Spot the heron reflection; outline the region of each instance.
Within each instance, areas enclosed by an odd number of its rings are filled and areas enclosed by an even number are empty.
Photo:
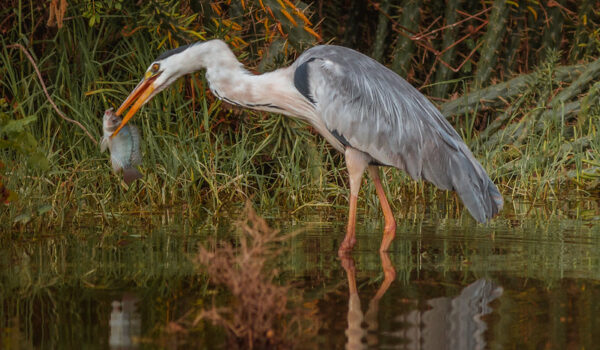
[[[396,272],[387,253],[380,253],[381,263],[385,278],[377,291],[370,301],[366,312],[363,314],[356,282],[356,271],[354,261],[351,257],[342,257],[341,263],[347,275],[349,291],[346,337],[346,350],[376,348],[383,345],[382,340],[386,342],[385,347],[404,349],[448,349],[467,350],[484,349],[486,345],[484,334],[488,327],[483,317],[493,311],[489,303],[501,296],[504,288],[486,279],[479,279],[463,288],[459,295],[451,297],[439,297],[426,300],[427,310],[416,309],[397,315],[394,319],[392,326],[386,326],[386,331],[381,331],[378,323],[379,302],[395,279]],[[412,300],[416,305],[419,300]]]
[[[138,344],[135,340],[140,338],[141,332],[141,317],[136,305],[139,300],[136,296],[127,293],[122,296],[121,301],[116,300],[112,302],[112,309],[109,323],[110,327],[110,332],[109,341],[110,349],[134,349],[138,348]]]

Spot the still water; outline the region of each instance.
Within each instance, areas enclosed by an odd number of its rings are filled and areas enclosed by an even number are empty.
[[[407,218],[399,222],[397,236],[388,254],[378,254],[382,225],[379,220],[359,222],[357,247],[351,256],[341,259],[337,257],[337,248],[344,236],[344,213],[318,212],[311,216],[279,219],[274,215],[267,220],[285,233],[300,228],[301,232],[282,244],[285,252],[272,263],[280,281],[299,293],[305,306],[311,309],[318,331],[308,339],[298,338],[297,348],[340,349],[591,349],[600,347],[600,226],[595,219],[542,218],[513,220],[499,219],[487,226],[477,225],[472,220]],[[191,220],[163,213],[151,218],[115,216],[110,223],[81,226],[60,232],[6,234],[0,240],[0,349],[47,349],[226,348],[226,332],[208,322],[200,322],[192,331],[176,327],[176,321],[200,309],[228,303],[193,263],[198,245],[213,240],[236,241],[235,221],[240,214],[233,213],[214,219]]]

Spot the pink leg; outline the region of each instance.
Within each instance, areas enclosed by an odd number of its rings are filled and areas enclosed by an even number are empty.
[[[379,177],[379,169],[375,166],[369,166],[368,171],[375,184],[376,191],[380,201],[385,220],[385,224],[383,236],[382,241],[380,248],[380,252],[388,251],[390,245],[395,236],[396,230],[396,223],[394,218],[393,213],[389,204],[384,190]]]
[[[356,230],[356,219],[357,201],[358,197],[352,194],[351,193],[349,203],[349,211],[347,227],[346,235],[340,247],[338,252],[340,256],[352,250],[356,242],[355,234]]]
[[[358,194],[363,174],[368,164],[368,156],[364,154],[364,153],[350,147],[347,147],[345,153],[345,157],[347,168],[349,173],[350,185],[349,215],[346,235],[338,251],[338,255],[341,256],[345,255],[351,251],[356,242],[355,234],[356,228],[356,214]]]

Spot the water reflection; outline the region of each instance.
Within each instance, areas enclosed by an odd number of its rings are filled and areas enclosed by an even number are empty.
[[[385,332],[381,336],[398,339],[397,344],[402,344],[402,349],[484,349],[486,345],[484,334],[488,327],[482,316],[489,314],[494,310],[488,304],[502,295],[504,288],[486,279],[479,279],[462,289],[461,293],[455,297],[441,297],[428,299],[426,303],[428,310],[415,309],[396,316],[392,323],[400,326],[397,330]],[[373,348],[379,346],[378,321],[379,302],[395,279],[396,273],[387,253],[380,253],[381,263],[384,274],[384,279],[376,293],[370,301],[366,313],[363,314],[355,277],[356,273],[354,260],[350,257],[343,257],[341,263],[347,275],[349,291],[348,312],[347,316],[348,326],[345,333],[347,339],[346,348],[351,350]],[[417,301],[412,301],[416,307]]]
[[[600,342],[600,247],[600,224],[559,219],[546,221],[524,221],[515,227],[501,221],[489,226],[465,227],[459,222],[400,224],[391,256],[376,254],[380,241],[372,239],[379,229],[360,231],[357,236],[361,249],[354,253],[354,259],[337,261],[338,235],[330,234],[344,229],[345,223],[326,225],[295,236],[287,243],[292,253],[282,255],[274,265],[279,271],[282,283],[291,283],[303,291],[307,309],[320,318],[320,332],[315,338],[321,349],[356,348],[443,348],[472,349],[487,347],[494,349],[595,349]],[[74,349],[139,348],[164,345],[161,330],[194,307],[210,305],[216,300],[226,307],[231,300],[228,293],[214,292],[189,259],[209,237],[236,241],[227,221],[215,231],[208,231],[199,223],[165,226],[144,232],[142,224],[130,234],[100,234],[102,228],[84,227],[62,232],[43,232],[31,239],[14,235],[0,235],[0,349]],[[190,335],[189,347],[213,349],[224,343],[225,332],[207,324]],[[282,222],[282,230],[291,230],[294,225]],[[134,288],[135,296],[122,294]],[[119,232],[129,231],[119,225]]]
[[[396,277],[396,273],[394,268],[387,253],[380,253],[381,264],[384,274],[384,280],[376,293],[370,301],[366,314],[363,316],[358,290],[356,285],[355,268],[355,264],[352,256],[343,256],[341,259],[342,266],[346,272],[348,281],[349,291],[348,313],[347,317],[348,321],[348,327],[346,331],[347,340],[346,349],[364,349],[370,346],[376,346],[378,343],[378,336],[368,336],[378,330],[378,318],[379,302],[390,286]],[[362,326],[363,321],[367,325],[365,330]],[[366,339],[366,343],[362,342]]]
[[[137,341],[141,335],[141,318],[136,305],[140,301],[137,297],[129,293],[125,293],[120,301],[116,300],[112,302],[112,309],[109,323],[110,329],[109,344],[111,349],[137,349],[138,345]]]
[[[487,346],[483,335],[487,329],[487,325],[481,317],[492,312],[489,303],[502,295],[504,289],[485,279],[479,279],[463,289],[459,295],[453,298],[443,297],[429,299],[426,304],[432,308],[426,311],[416,310],[396,317],[395,321],[407,326],[399,331],[394,335],[409,342],[408,349],[483,349]]]

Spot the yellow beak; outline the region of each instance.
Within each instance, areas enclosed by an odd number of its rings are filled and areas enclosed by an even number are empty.
[[[155,90],[153,82],[159,74],[154,75],[145,77],[143,81],[131,92],[127,98],[117,110],[116,115],[119,116],[133,103],[133,105],[123,119],[120,125],[113,133],[110,137],[116,136],[119,132],[148,99],[151,94]]]

